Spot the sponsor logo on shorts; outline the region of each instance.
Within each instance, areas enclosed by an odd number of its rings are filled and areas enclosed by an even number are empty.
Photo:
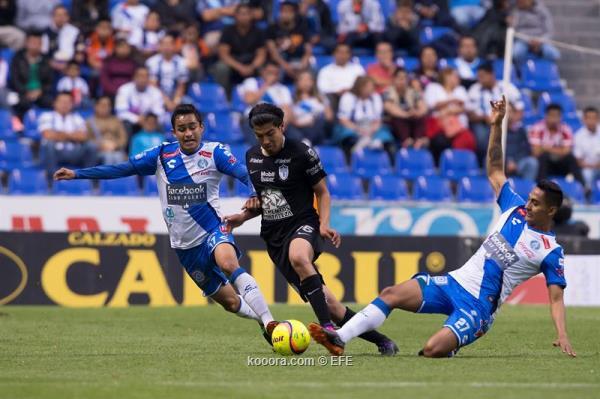
[[[436,285],[446,285],[448,284],[448,280],[447,276],[432,276],[431,278]]]
[[[206,277],[201,271],[197,270],[195,272],[194,270],[191,274],[192,279],[200,286],[201,286],[205,283]]]

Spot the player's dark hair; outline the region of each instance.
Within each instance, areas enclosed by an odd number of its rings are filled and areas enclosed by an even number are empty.
[[[542,180],[537,183],[537,187],[544,192],[544,199],[547,204],[559,208],[561,207],[563,200],[563,194],[562,190],[558,184],[552,181],[548,180]]]
[[[600,114],[598,108],[591,106],[589,106],[585,108],[583,112],[584,114],[584,115],[588,113],[596,113],[597,115]]]
[[[561,105],[556,103],[550,103],[550,104],[546,106],[545,111],[546,114],[550,112],[551,111],[558,111],[562,113],[563,111],[563,109]]]
[[[175,120],[177,116],[182,115],[193,114],[201,126],[203,124],[203,120],[202,116],[198,111],[194,105],[190,104],[178,104],[174,110],[171,116],[171,125],[174,130],[175,128]]]
[[[278,127],[282,125],[284,118],[284,114],[283,110],[276,106],[272,104],[265,103],[261,103],[254,106],[251,110],[249,114],[249,124],[252,129],[256,126],[262,126],[270,123],[274,126]]]

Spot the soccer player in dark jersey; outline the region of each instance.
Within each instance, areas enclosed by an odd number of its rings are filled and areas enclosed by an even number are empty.
[[[253,107],[249,115],[249,122],[259,143],[246,152],[246,162],[250,178],[258,196],[247,201],[242,212],[225,218],[231,229],[239,226],[247,220],[262,214],[261,237],[265,240],[270,258],[289,283],[299,294],[305,302],[309,302],[322,326],[334,330],[334,322],[340,327],[356,313],[342,305],[324,284],[323,279],[314,263],[322,251],[325,238],[338,248],[341,242],[340,234],[329,226],[330,206],[330,197],[325,180],[326,174],[315,151],[301,142],[284,137],[283,111],[274,105],[262,103]],[[398,349],[394,342],[376,331],[369,331],[360,337],[375,344],[382,355],[395,355]],[[316,195],[318,214],[313,205],[313,200]]]

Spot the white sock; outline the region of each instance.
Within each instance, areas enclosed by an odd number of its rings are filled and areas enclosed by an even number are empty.
[[[253,319],[259,322],[261,322],[261,320],[259,316],[250,308],[248,304],[242,297],[238,295],[240,299],[240,307],[239,309],[236,313],[237,316],[244,318]]]
[[[337,332],[342,341],[346,343],[352,339],[368,331],[374,330],[383,324],[389,314],[389,308],[378,298],[355,315],[349,321],[345,323],[343,327],[337,330]],[[384,304],[383,310],[380,303]],[[377,304],[374,302],[379,301]]]
[[[239,268],[232,274],[231,279],[238,292],[244,299],[248,305],[261,320],[262,324],[266,326],[269,322],[274,320],[264,297],[258,286],[256,280],[242,268]]]

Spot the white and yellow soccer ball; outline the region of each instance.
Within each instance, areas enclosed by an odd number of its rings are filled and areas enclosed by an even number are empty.
[[[274,350],[281,355],[286,356],[302,354],[308,347],[311,340],[310,335],[305,325],[301,322],[297,320],[287,320],[279,323],[273,331],[271,338]]]

